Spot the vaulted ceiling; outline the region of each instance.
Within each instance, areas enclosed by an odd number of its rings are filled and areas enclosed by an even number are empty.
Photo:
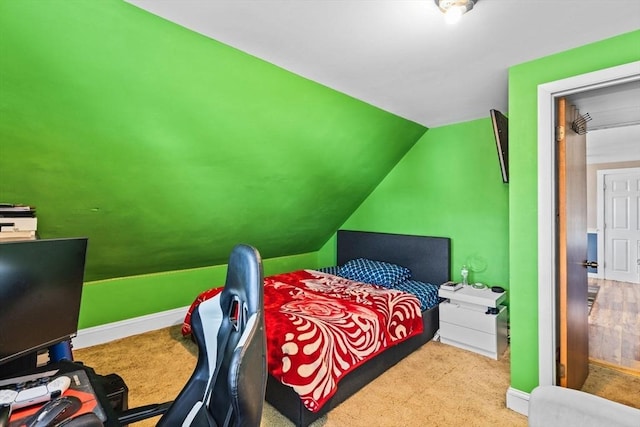
[[[332,1],[248,0],[205,1],[201,0],[126,0],[153,13],[334,89],[428,127],[434,127],[488,116],[489,108],[507,112],[507,70],[511,66],[640,28],[640,0],[479,0],[457,25],[447,25],[433,0]]]

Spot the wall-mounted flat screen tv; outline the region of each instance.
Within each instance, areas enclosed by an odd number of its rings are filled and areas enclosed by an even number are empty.
[[[490,114],[497,150],[498,157],[503,181],[505,183],[509,183],[508,154],[508,148],[509,144],[508,137],[508,121],[507,117],[497,110],[491,108]]]

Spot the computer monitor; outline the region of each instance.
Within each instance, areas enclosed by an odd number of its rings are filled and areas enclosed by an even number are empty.
[[[87,238],[64,238],[5,242],[0,242],[0,372],[13,361],[36,353],[40,350],[71,339],[77,332],[81,297],[83,285]]]

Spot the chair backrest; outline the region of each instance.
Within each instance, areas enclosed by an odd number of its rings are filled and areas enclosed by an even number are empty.
[[[227,426],[259,426],[263,409],[267,375],[266,338],[264,327],[263,274],[260,256],[256,249],[247,245],[236,245],[230,255],[224,291],[214,297],[201,303],[194,311],[191,318],[192,334],[198,346],[198,359],[192,376],[166,413],[158,422],[158,426],[192,426],[196,427]]]

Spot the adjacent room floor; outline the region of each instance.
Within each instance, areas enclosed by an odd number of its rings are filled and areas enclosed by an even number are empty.
[[[590,296],[595,298],[589,314],[589,355],[592,362],[599,363],[635,374],[640,376],[640,284],[589,278],[589,285],[591,292],[598,287],[597,293],[590,292]]]

